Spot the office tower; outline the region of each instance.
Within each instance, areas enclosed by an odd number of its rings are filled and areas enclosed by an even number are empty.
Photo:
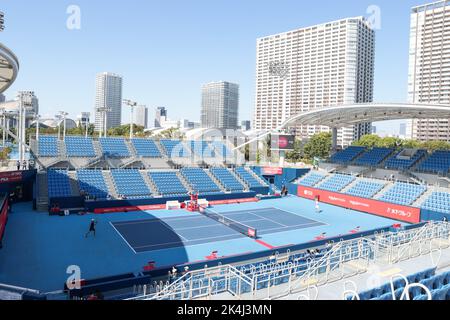
[[[83,112],[77,116],[77,125],[84,128],[90,124],[90,112]]]
[[[105,118],[106,118],[106,129],[121,126],[122,96],[122,77],[112,73],[106,73],[101,73],[96,76],[96,88],[95,111],[95,131],[101,131],[105,126]],[[102,112],[100,110],[104,109],[102,110],[109,110]],[[102,115],[106,112],[106,117]]]
[[[399,126],[399,135],[402,137],[406,137],[407,129],[407,124],[405,123],[401,123]]]
[[[450,104],[450,52],[448,48],[450,44],[450,4],[445,0],[412,8],[410,30],[410,42],[408,90],[408,100],[412,103]],[[442,140],[446,141],[450,140],[450,124],[449,119],[426,119],[424,120],[410,120],[408,123],[408,137],[422,141],[437,140]]]
[[[0,11],[0,32],[4,30],[4,13]]]
[[[375,33],[363,17],[355,17],[294,30],[257,39],[256,90],[254,121],[253,125],[255,130],[269,130],[277,128],[286,120],[299,113],[322,107],[368,102],[372,102],[373,95],[375,40]],[[346,146],[363,135],[371,133],[371,123],[364,123],[350,127],[338,130],[338,144]],[[316,133],[331,130],[327,127],[317,126],[295,126],[295,133],[300,138],[307,138]]]
[[[223,81],[218,82],[214,82],[206,84],[202,86],[201,126],[205,128],[234,129],[238,128],[239,93],[239,85]]]
[[[243,131],[247,131],[251,129],[251,121],[249,120],[243,120],[245,121],[241,121],[241,130]]]
[[[5,95],[4,95],[0,93],[0,103],[1,103],[6,101],[6,99]]]
[[[162,123],[167,119],[167,111],[165,107],[157,107],[155,117],[155,125],[154,123],[155,128],[160,128],[162,127]]]
[[[148,108],[144,105],[139,105],[135,107],[134,108],[134,116],[133,123],[136,125],[144,127],[144,129],[147,129],[148,121]]]

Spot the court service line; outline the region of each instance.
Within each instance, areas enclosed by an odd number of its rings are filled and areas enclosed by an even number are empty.
[[[307,217],[295,212],[283,209],[282,209],[275,207],[275,209],[276,209],[290,213],[295,215],[296,216],[301,217],[307,219],[311,221],[316,221],[322,223],[327,226],[329,226],[331,225],[327,223],[318,219],[314,218],[310,217],[312,218]]]
[[[110,223],[109,221],[110,224],[113,228],[118,234],[122,239],[134,253],[134,254],[138,254],[137,253],[134,249],[129,243],[123,236],[116,228],[111,221]]]

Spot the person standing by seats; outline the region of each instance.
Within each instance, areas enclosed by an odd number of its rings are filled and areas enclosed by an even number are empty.
[[[321,210],[319,204],[319,199],[317,196],[315,199],[315,209],[316,213],[321,213]]]
[[[96,229],[97,221],[94,219],[92,219],[90,223],[89,230],[85,235],[85,238],[87,238],[90,233],[93,233],[95,239],[96,233]]]
[[[20,167],[21,165],[20,160],[17,160],[16,164],[17,166],[17,171],[20,171]]]
[[[23,160],[22,165],[22,170],[27,170],[27,161],[25,160]]]

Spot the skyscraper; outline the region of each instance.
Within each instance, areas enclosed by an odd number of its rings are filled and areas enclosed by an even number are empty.
[[[155,125],[154,123],[155,128],[159,128],[162,127],[162,122],[164,122],[167,118],[167,111],[165,107],[157,107],[155,117]]]
[[[286,120],[295,115],[316,108],[346,104],[368,102],[372,102],[373,97],[375,34],[363,17],[355,17],[294,30],[257,39],[256,88],[254,123],[254,130],[269,130],[277,128]],[[361,136],[371,132],[371,123],[365,123],[347,128],[339,129],[338,134],[338,144],[345,146]],[[295,131],[298,138],[307,138],[316,133],[331,130],[327,127],[315,126],[297,126]]]
[[[448,48],[450,44],[450,4],[446,1],[440,1],[412,8],[410,30],[410,43],[408,89],[408,100],[412,103],[450,104],[450,52]],[[450,124],[449,119],[427,119],[423,120],[409,120],[408,125],[407,136],[411,138],[423,141],[434,140],[450,140]]]
[[[0,103],[3,102],[7,101],[6,100],[6,99],[5,95],[4,95],[0,93]]]
[[[96,75],[96,88],[95,111],[95,127],[96,131],[100,131],[105,125],[104,123],[105,119],[99,109],[104,108],[110,109],[106,113],[106,127],[107,129],[121,125],[122,97],[122,77],[116,74],[104,72]]]
[[[4,13],[0,11],[0,32],[4,30]]]
[[[201,126],[205,128],[234,129],[238,128],[239,95],[239,85],[223,81],[218,82],[214,82],[206,84],[202,86]]]
[[[134,108],[134,116],[133,123],[139,126],[145,127],[143,128],[146,129],[148,125],[148,108],[144,105],[139,105]]]

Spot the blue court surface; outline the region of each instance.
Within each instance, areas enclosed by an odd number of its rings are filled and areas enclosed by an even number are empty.
[[[240,238],[245,236],[231,228],[202,215],[198,214],[199,215],[179,218],[170,218],[163,220],[148,219],[146,220],[119,222],[111,223],[112,225],[135,253],[162,249],[183,246],[189,246],[211,242],[215,242]],[[279,209],[271,207],[272,208],[251,209],[239,211],[223,212],[222,215],[235,221],[256,229],[259,236],[287,231],[320,226],[325,224],[325,223],[310,219]]]
[[[197,213],[191,213],[184,210],[162,210],[79,216],[75,215],[60,217],[32,211],[32,203],[16,204],[9,218],[3,243],[3,247],[0,251],[0,283],[36,289],[44,292],[61,290],[70,274],[66,272],[69,266],[79,266],[83,280],[132,272],[141,272],[148,261],[155,261],[157,267],[171,266],[187,262],[203,261],[215,250],[220,257],[272,250],[276,250],[276,247],[311,242],[321,235],[332,237],[347,234],[356,228],[361,231],[365,231],[388,226],[400,222],[380,217],[321,203],[321,213],[315,213],[315,202],[291,196],[286,198],[268,200],[252,203],[231,204],[214,206],[212,209],[231,218],[256,227],[259,232],[259,240],[247,237],[214,220]],[[84,238],[92,218],[98,220],[96,237]]]

